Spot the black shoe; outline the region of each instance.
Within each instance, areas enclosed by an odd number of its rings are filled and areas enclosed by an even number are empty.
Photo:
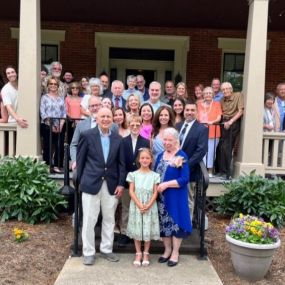
[[[160,256],[158,260],[158,263],[164,263],[168,261],[170,257],[170,256],[166,258],[162,256]]]
[[[131,240],[128,236],[121,234],[118,240],[118,246],[120,247],[124,247],[129,243],[130,243]]]
[[[178,263],[178,261],[176,261],[168,260],[167,265],[167,266],[172,267],[176,266]]]

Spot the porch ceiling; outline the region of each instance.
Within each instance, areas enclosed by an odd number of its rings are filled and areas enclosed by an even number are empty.
[[[79,22],[116,25],[139,26],[178,27],[209,28],[218,29],[246,29],[248,16],[248,0],[233,0],[235,1],[223,0],[216,1],[210,0],[178,0],[174,1],[160,0],[125,0],[121,1],[109,0],[100,1],[88,0],[75,1],[75,0],[47,0],[41,1],[42,21]],[[269,9],[269,30],[285,30],[285,0],[270,0]],[[19,20],[19,12],[20,0],[10,0],[5,2],[0,10],[0,19]]]

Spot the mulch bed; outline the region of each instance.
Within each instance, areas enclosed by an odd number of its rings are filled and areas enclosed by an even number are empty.
[[[55,281],[70,253],[70,247],[73,237],[73,230],[70,217],[66,216],[53,223],[47,224],[32,225],[14,221],[10,221],[0,225],[0,284],[10,284],[40,285],[54,284]],[[15,227],[23,229],[29,233],[29,239],[21,243],[14,242],[13,235],[13,229]]]
[[[53,223],[49,224],[31,225],[22,223],[15,221],[10,221],[0,225],[0,284],[34,285],[32,284],[52,285],[55,281],[70,253],[70,248],[73,238],[73,229],[71,226],[71,218],[66,216]],[[206,239],[211,242],[207,245],[209,257],[213,264],[224,285],[247,285],[252,284],[237,277],[234,272],[230,259],[230,255],[228,246],[225,240],[224,227],[229,223],[229,219],[220,216],[214,213],[209,213],[209,228],[206,232]],[[281,232],[281,246],[275,255],[269,272],[263,280],[255,283],[255,285],[285,285],[285,229],[283,228]],[[22,243],[16,243],[13,239],[13,228],[16,227],[26,230],[30,236],[28,240]]]

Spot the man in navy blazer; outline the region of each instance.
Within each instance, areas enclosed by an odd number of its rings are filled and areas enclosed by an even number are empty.
[[[136,171],[138,168],[136,163],[136,159],[138,155],[139,149],[144,148],[150,148],[150,141],[146,139],[139,135],[142,123],[141,117],[137,115],[132,115],[129,120],[129,126],[131,134],[123,139],[123,146],[125,157],[125,161],[126,173]],[[128,218],[130,199],[129,192],[128,190],[129,186],[127,182],[125,184],[125,189],[123,193],[122,200],[122,215],[121,234],[118,243],[121,247],[125,246],[130,240],[126,235],[126,233]]]
[[[70,146],[70,155],[72,164],[72,170],[75,171],[76,165],[76,160],[77,148],[79,140],[81,133],[97,126],[96,120],[96,116],[98,112],[101,107],[101,99],[96,96],[91,96],[88,103],[88,108],[90,112],[91,116],[86,119],[79,122],[76,127],[72,139]],[[118,128],[117,124],[113,123],[112,122],[111,131],[117,133],[118,133]]]
[[[177,124],[176,126],[179,132],[180,140],[180,147],[187,155],[189,160],[190,174],[190,182],[195,182],[198,174],[200,161],[202,161],[207,152],[208,148],[208,128],[196,120],[197,116],[197,108],[196,103],[189,101],[191,102],[186,102],[184,113],[185,121]],[[194,208],[194,194],[193,187],[190,187],[189,199],[189,206],[192,215]]]
[[[86,131],[81,134],[79,141],[76,160],[77,164],[77,178],[82,194],[83,222],[82,233],[83,251],[84,259],[83,263],[86,265],[92,265],[95,261],[95,236],[94,229],[101,207],[102,215],[102,227],[100,249],[101,255],[108,260],[114,262],[120,259],[112,252],[113,247],[115,220],[115,213],[118,201],[123,193],[126,177],[124,155],[122,143],[122,138],[117,134],[110,131],[113,117],[111,110],[102,107],[98,112],[96,121],[98,125],[94,128]]]

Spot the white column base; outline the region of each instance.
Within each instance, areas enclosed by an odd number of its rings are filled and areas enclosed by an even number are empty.
[[[265,173],[265,168],[264,164],[256,163],[249,163],[239,162],[235,162],[234,173],[234,177],[238,178],[236,177],[240,176],[245,174],[243,173],[249,174],[252,170],[256,170],[256,172],[255,173],[264,177]]]

